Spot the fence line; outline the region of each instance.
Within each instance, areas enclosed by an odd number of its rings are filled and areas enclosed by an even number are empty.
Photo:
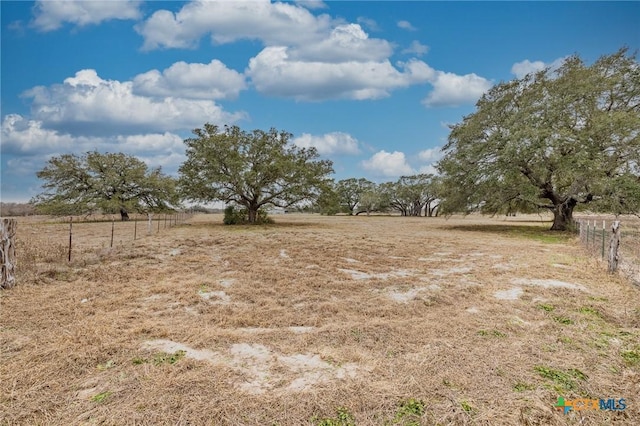
[[[38,258],[47,258],[56,257],[61,260],[60,253],[64,252],[63,258],[68,262],[75,260],[84,252],[90,250],[124,245],[126,241],[133,242],[145,237],[138,230],[138,221],[148,222],[147,235],[157,234],[164,230],[184,223],[195,214],[188,212],[180,212],[175,214],[133,215],[127,220],[123,221],[112,216],[110,220],[82,220],[83,216],[69,216],[52,221],[29,224],[30,223],[21,223],[26,229],[21,233],[24,237],[20,238],[21,251],[27,250],[33,253],[30,260],[34,263],[38,262]],[[35,239],[41,240],[46,239],[48,248],[38,252],[32,247],[40,244],[30,240]],[[58,224],[65,226],[66,230],[60,228]]]
[[[616,272],[619,268],[634,282],[640,285],[640,222],[631,219],[623,220],[599,217],[601,218],[580,218],[575,221],[575,226],[582,244],[594,255],[607,262],[609,272]]]

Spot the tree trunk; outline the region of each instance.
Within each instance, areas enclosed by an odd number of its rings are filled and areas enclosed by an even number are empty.
[[[16,219],[0,219],[0,274],[0,288],[12,288],[15,284],[15,267],[16,263],[15,242],[15,238],[17,223]]]
[[[554,219],[551,229],[555,231],[566,231],[572,223],[572,218],[573,210],[576,204],[576,203],[572,198],[564,203],[556,205],[553,209]]]
[[[254,224],[257,222],[258,212],[258,208],[254,206],[250,206],[248,209],[248,222],[252,224]]]

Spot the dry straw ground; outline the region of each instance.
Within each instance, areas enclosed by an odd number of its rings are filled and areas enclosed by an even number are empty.
[[[71,265],[65,262],[65,225],[22,223],[18,233],[22,270],[17,287],[0,293],[0,425],[131,425],[415,425],[456,424],[487,425],[640,424],[640,291],[623,278],[607,275],[606,268],[586,252],[573,235],[559,236],[545,231],[550,224],[520,217],[505,220],[476,218],[324,217],[312,215],[285,215],[276,217],[277,224],[263,227],[223,227],[220,216],[202,214],[181,225],[133,242],[122,236],[116,249],[109,249],[105,224],[78,225],[75,237],[79,244]],[[574,411],[564,415],[553,407],[558,398],[625,398],[628,407],[623,411]]]

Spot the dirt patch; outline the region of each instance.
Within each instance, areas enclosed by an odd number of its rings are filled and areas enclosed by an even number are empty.
[[[548,279],[535,279],[519,278],[515,278],[510,281],[514,284],[518,285],[533,286],[545,288],[561,288],[575,290],[586,291],[585,287],[579,284],[575,284],[562,281],[558,280]]]
[[[338,366],[332,365],[322,360],[318,355],[306,354],[282,355],[261,344],[241,343],[232,345],[224,351],[197,350],[186,345],[168,340],[144,341],[142,349],[161,351],[170,354],[183,350],[185,357],[200,361],[205,361],[235,370],[244,379],[235,384],[239,389],[252,394],[261,394],[267,391],[280,390],[297,392],[302,391],[316,384],[349,377],[354,378],[358,369],[356,365],[351,363]]]

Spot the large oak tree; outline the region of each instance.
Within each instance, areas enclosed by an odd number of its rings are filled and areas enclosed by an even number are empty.
[[[180,168],[179,185],[184,198],[201,202],[221,201],[242,206],[247,209],[249,222],[255,223],[258,217],[258,211],[265,206],[288,207],[303,201],[315,200],[329,181],[328,175],[333,172],[331,160],[318,160],[318,154],[316,148],[299,148],[291,143],[291,134],[284,131],[280,132],[273,128],[268,131],[258,130],[247,132],[236,126],[225,126],[222,130],[217,126],[206,123],[202,129],[198,128],[193,131],[196,137],[185,140],[187,159]]]
[[[525,77],[496,85],[478,102],[476,111],[454,126],[444,149],[446,154],[439,164],[439,170],[443,175],[447,195],[442,207],[447,212],[479,210],[486,213],[547,209],[555,215],[551,230],[564,230],[570,225],[574,209],[577,205],[590,204],[592,209],[607,210],[616,213],[638,213],[640,209],[640,66],[635,57],[622,48],[618,53],[602,57],[588,67],[578,56],[568,57],[557,71],[547,69]]]
[[[147,212],[166,211],[175,208],[179,202],[175,188],[175,180],[163,174],[159,168],[151,169],[142,161],[132,156],[121,153],[101,153],[94,151],[82,155],[66,154],[51,158],[43,169],[37,173],[38,178],[44,180],[44,192],[36,196],[32,201],[41,212],[53,214],[83,214],[99,210],[106,213],[133,211]]]

